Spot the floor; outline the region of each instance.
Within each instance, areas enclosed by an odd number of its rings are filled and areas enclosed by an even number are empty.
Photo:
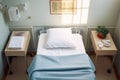
[[[28,80],[28,75],[26,73],[26,67],[24,59],[24,57],[16,57],[12,59],[11,68],[11,69],[13,72],[13,74],[12,75],[8,74],[6,78],[6,80]],[[113,69],[112,68],[112,73],[110,74],[107,73],[107,69],[110,68],[111,64],[111,62],[109,58],[104,56],[102,57],[103,56],[99,57],[98,58],[96,68],[96,79],[99,80],[117,80]],[[27,62],[29,65],[32,59],[30,56],[27,56]],[[90,56],[94,64],[95,62],[95,55],[92,55]]]

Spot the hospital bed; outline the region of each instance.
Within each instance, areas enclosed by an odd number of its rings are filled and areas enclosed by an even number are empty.
[[[82,39],[82,35],[78,34],[72,34],[72,38],[73,36],[76,43],[77,43],[75,48],[68,48],[70,49],[62,48],[56,48],[48,49],[50,48],[45,48],[45,45],[47,41],[47,35],[46,33],[42,33],[39,38],[38,43],[37,53],[35,57],[33,59],[28,69],[29,80],[96,80],[95,73],[94,75],[95,69],[95,68],[91,60],[87,54],[85,50],[85,48]]]

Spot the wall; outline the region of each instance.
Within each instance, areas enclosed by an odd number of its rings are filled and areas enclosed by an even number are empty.
[[[51,0],[2,0],[2,2],[4,2],[9,7],[13,6],[17,6],[22,2],[26,2],[28,5],[28,10],[25,12],[21,11],[21,17],[19,21],[17,22],[8,22],[10,26],[43,26],[47,25],[48,27],[48,25],[53,26],[59,26],[63,25],[61,21],[61,16],[59,15],[50,15],[50,11],[49,2]],[[115,27],[115,26],[117,20],[119,9],[119,3],[120,1],[118,0],[91,0],[89,13],[88,18],[88,25],[93,26],[101,25],[105,25],[109,27]],[[30,17],[32,18],[29,18]]]
[[[116,44],[117,48],[118,48],[118,52],[116,56],[115,63],[116,66],[120,77],[120,12],[119,14],[118,20],[115,31],[115,36],[116,40],[115,38],[116,42],[115,40]]]
[[[31,40],[34,40],[34,46],[36,46],[35,41],[37,41],[38,38],[36,36],[36,30],[37,32],[39,28],[37,27],[54,26],[58,26],[56,27],[60,26],[64,27],[65,26],[70,26],[74,24],[67,25],[63,25],[61,19],[61,15],[50,15],[50,11],[49,2],[51,0],[2,0],[2,2],[3,2],[8,6],[7,8],[11,7],[12,6],[19,6],[21,2],[26,2],[28,5],[28,10],[24,12],[25,11],[20,11],[21,17],[19,21],[15,22],[10,21],[6,20],[10,27],[8,28],[16,27],[15,31],[18,28],[22,28],[27,26],[30,27],[28,26],[33,26],[33,30],[32,35],[33,33],[33,39]],[[90,5],[88,17],[88,23],[87,25],[83,25],[82,24],[82,28],[87,27],[84,30],[85,34],[90,32],[88,32],[89,30],[87,29],[92,28],[96,28],[96,26],[101,25],[106,25],[106,26],[111,28],[112,26],[112,34],[114,30],[116,24],[117,18],[119,14],[120,1],[118,0],[91,0]],[[84,40],[88,40],[83,42],[88,45],[90,42],[90,41],[87,37],[86,39],[87,35],[83,36]],[[81,28],[81,25],[79,25],[80,26]]]
[[[118,17],[120,5],[120,0],[91,0],[89,13],[88,22],[89,25],[106,25],[108,27],[113,27],[117,24],[116,23]]]
[[[9,34],[9,31],[7,26],[4,22],[2,13],[0,11],[0,80],[1,80],[2,77],[4,72],[4,68],[6,64],[5,59],[5,57],[3,53],[3,50],[5,46],[5,44]]]

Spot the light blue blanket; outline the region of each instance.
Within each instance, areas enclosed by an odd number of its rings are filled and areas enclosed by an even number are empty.
[[[39,55],[35,56],[31,64],[28,69],[29,80],[96,80],[94,72],[95,70],[94,66],[92,62],[87,54],[77,54],[77,55],[61,56],[51,56]]]

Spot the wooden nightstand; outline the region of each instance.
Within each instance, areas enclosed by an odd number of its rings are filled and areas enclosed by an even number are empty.
[[[112,44],[108,47],[104,47],[104,46],[101,48],[98,47],[98,42],[101,42],[103,39],[98,38],[97,36],[97,32],[95,31],[91,31],[91,39],[94,50],[96,55],[95,64],[96,66],[97,61],[97,57],[101,55],[106,56],[104,55],[109,56],[114,56],[112,63],[111,69],[112,68],[115,56],[115,55],[117,51],[117,49],[114,43],[110,34],[109,32],[108,34],[104,40],[109,40],[110,40],[110,44]],[[107,71],[110,72],[110,71],[111,70]]]
[[[24,56],[25,57],[26,67],[27,65],[26,58],[27,50],[29,45],[30,39],[30,32],[28,31],[13,31],[11,35],[9,40],[5,49],[5,55],[9,57],[10,56]],[[11,37],[13,37],[14,36],[24,36],[24,43],[22,48],[10,48],[8,47],[10,42]],[[8,59],[7,59],[9,67],[10,69],[10,63]],[[11,73],[11,70],[10,71]]]

